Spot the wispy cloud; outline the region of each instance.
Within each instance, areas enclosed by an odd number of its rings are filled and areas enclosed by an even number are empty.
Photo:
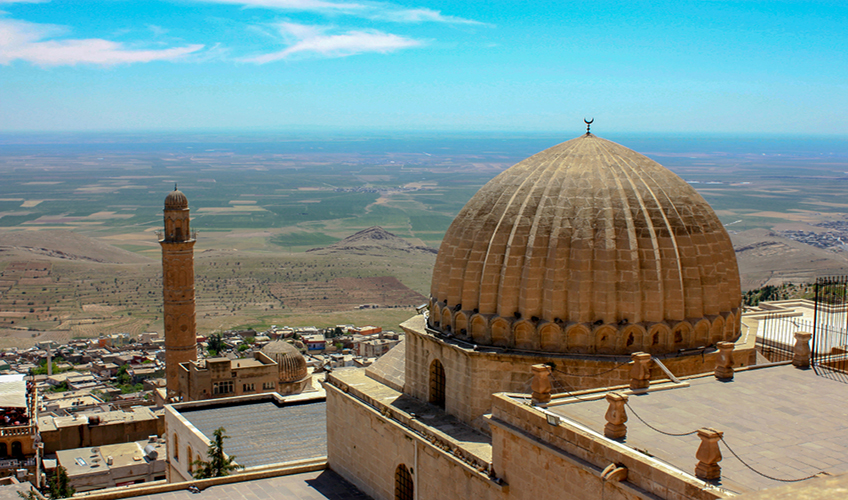
[[[290,45],[284,50],[244,59],[245,61],[263,64],[289,58],[296,55],[315,55],[325,57],[344,57],[364,53],[389,53],[398,50],[422,45],[421,41],[375,30],[351,31],[339,34],[326,34],[326,27],[304,25],[292,23],[280,23],[280,32]]]
[[[366,5],[350,2],[337,2],[321,0],[197,0],[206,3],[217,3],[241,5],[247,7],[253,7],[283,10],[302,11],[353,11],[365,9]]]
[[[369,19],[401,23],[425,23],[474,24],[481,25],[485,23],[443,14],[439,11],[426,8],[406,8],[392,3],[368,1],[354,2],[315,0],[195,0],[197,1],[241,5],[245,7],[340,14],[347,14]]]
[[[49,0],[0,0],[0,4],[24,3],[45,3],[51,1]]]
[[[52,66],[90,64],[108,66],[112,65],[177,59],[201,50],[204,46],[197,44],[158,50],[142,50],[127,48],[125,44],[103,39],[55,39],[66,31],[59,26],[32,23],[24,21],[0,19],[0,64],[8,64],[16,60],[21,60],[42,66]]]

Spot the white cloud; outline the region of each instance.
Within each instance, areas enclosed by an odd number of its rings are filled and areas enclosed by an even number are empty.
[[[398,22],[411,23],[434,22],[439,23],[462,24],[475,24],[480,25],[485,24],[480,22],[452,16],[445,16],[440,11],[424,8],[415,8],[413,9],[381,9],[369,16],[374,19]]]
[[[337,2],[321,0],[199,0],[205,2],[242,5],[246,7],[255,7],[276,9],[283,10],[306,11],[345,11],[358,10],[366,7],[362,4],[346,2]]]
[[[111,65],[176,59],[199,51],[204,46],[197,44],[158,50],[139,50],[127,48],[124,44],[103,39],[50,39],[62,33],[63,29],[57,26],[33,23],[17,20],[0,20],[0,64],[8,64],[16,60],[24,60],[40,66],[52,66],[86,64]]]
[[[366,0],[358,3],[350,2],[340,2],[321,0],[195,0],[197,1],[241,5],[245,7],[264,8],[284,10],[318,12],[329,13],[344,13],[369,19],[403,23],[421,23],[426,22],[460,24],[484,24],[477,21],[444,15],[440,11],[424,8],[405,8],[390,3],[370,1]]]
[[[245,61],[263,64],[288,58],[294,55],[303,54],[312,54],[327,57],[344,57],[368,52],[388,53],[398,50],[422,45],[421,41],[375,30],[351,31],[340,34],[324,34],[328,28],[290,23],[281,23],[280,32],[286,38],[291,41],[291,45],[284,50],[245,59]]]

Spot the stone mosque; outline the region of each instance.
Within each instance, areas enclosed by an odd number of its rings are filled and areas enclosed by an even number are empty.
[[[731,239],[711,207],[691,186],[656,161],[588,132],[584,135],[541,152],[509,168],[485,185],[462,209],[444,236],[433,272],[428,311],[401,324],[407,341],[363,371],[336,371],[326,382],[329,467],[376,500],[393,499],[713,498],[720,496],[700,479],[657,467],[652,459],[585,432],[553,424],[561,420],[542,405],[530,406],[526,394],[549,401],[551,377],[561,386],[555,393],[582,394],[604,386],[645,392],[654,380],[683,377],[712,372],[717,365],[744,367],[756,359],[753,347],[740,339],[741,292],[737,263]]]
[[[844,384],[819,377],[809,368],[809,333],[798,332],[793,362],[763,364],[755,349],[756,336],[742,317],[739,270],[730,237],[709,204],[687,183],[656,162],[625,147],[591,134],[549,148],[511,167],[480,189],[458,214],[443,238],[433,271],[429,302],[402,325],[406,339],[366,369],[333,370],[326,377],[327,466],[374,500],[484,499],[507,500],[601,499],[605,500],[714,499],[742,495],[745,499],[796,498],[792,492],[773,497],[757,494],[816,471],[848,469],[848,448],[831,434],[845,430]],[[300,392],[309,383],[304,358],[286,343],[270,344],[252,360],[196,359],[192,248],[187,199],[176,189],[165,199],[165,232],[162,237],[168,397],[186,400],[240,396],[239,388]],[[731,444],[788,479],[762,474],[729,449],[738,461],[719,463]],[[808,483],[824,487],[822,498],[831,498],[832,482]],[[809,465],[827,455],[838,465]]]

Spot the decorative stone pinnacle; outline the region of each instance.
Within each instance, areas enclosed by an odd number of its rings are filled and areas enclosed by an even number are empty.
[[[533,378],[531,383],[532,395],[532,404],[537,406],[544,407],[550,402],[551,398],[552,387],[550,378],[551,374],[551,366],[544,364],[536,364],[531,367]]]
[[[605,417],[607,421],[604,428],[604,434],[607,438],[614,439],[620,439],[626,437],[626,427],[625,423],[628,419],[624,405],[628,402],[629,397],[623,393],[615,392],[606,393],[605,399],[609,404]]]
[[[795,367],[805,369],[810,367],[811,361],[811,352],[810,341],[812,337],[812,333],[806,332],[796,332],[794,335],[797,343],[794,346],[793,364]]]
[[[635,391],[640,390],[644,390],[648,388],[650,384],[650,367],[652,359],[650,354],[642,352],[636,352],[631,354],[632,361],[630,363],[631,367],[630,376],[630,389]]]
[[[733,379],[734,374],[733,365],[733,352],[735,345],[733,342],[727,342],[723,341],[717,343],[718,352],[714,374],[717,379],[726,380]]]
[[[696,477],[705,480],[716,480],[720,478],[721,467],[717,464],[722,460],[722,457],[718,442],[723,436],[723,432],[712,428],[700,428],[697,433],[701,441],[698,449],[696,453],[696,457],[699,461],[696,467],[695,472]]]

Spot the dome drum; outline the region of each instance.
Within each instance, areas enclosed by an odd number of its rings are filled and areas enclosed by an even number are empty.
[[[463,310],[455,311],[451,308],[432,301],[430,315],[428,321],[429,327],[454,336],[460,340],[477,344],[516,350],[556,353],[624,355],[639,351],[660,354],[710,346],[726,339],[734,339],[739,336],[740,328],[738,310],[691,320],[636,323],[585,323],[550,321],[536,318],[522,319]]]

